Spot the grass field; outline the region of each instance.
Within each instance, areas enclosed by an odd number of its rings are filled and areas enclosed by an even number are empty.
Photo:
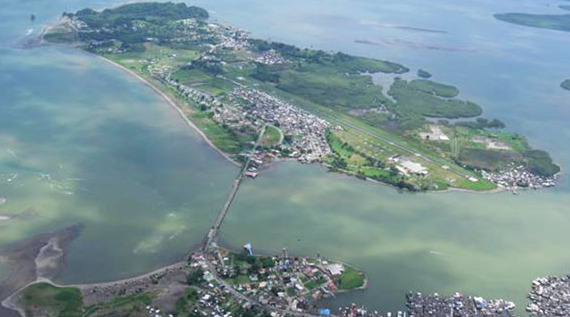
[[[267,125],[265,131],[263,137],[262,135],[261,144],[262,146],[269,147],[277,145],[280,143],[283,137],[283,132],[282,134],[281,130],[274,126],[270,125]]]
[[[190,305],[194,304],[199,298],[199,295],[197,290],[191,287],[190,287],[185,290],[185,291],[183,295],[176,301],[175,306],[175,310],[174,315],[177,316],[187,316],[189,309]]]
[[[38,283],[30,286],[23,291],[22,295],[21,304],[27,316],[31,317],[38,316],[77,317],[83,315],[83,305],[81,293],[78,288],[59,288],[47,283]]]
[[[38,283],[30,286],[23,291],[20,304],[28,317],[41,317],[45,316],[62,317],[91,317],[114,316],[134,316],[148,313],[143,308],[152,302],[153,295],[148,293],[142,293],[126,296],[118,296],[111,301],[106,303],[102,303],[87,307],[83,307],[83,301],[81,293],[78,288],[66,287],[58,287],[48,283]]]
[[[311,280],[305,283],[304,282],[304,287],[309,290],[312,290],[326,282],[327,281],[323,278],[316,280]]]
[[[145,314],[148,314],[145,309],[146,306],[151,304],[153,295],[148,293],[140,293],[127,296],[118,296],[108,303],[102,303],[85,308],[84,317],[100,317],[112,315],[113,316],[133,316]]]
[[[357,270],[349,266],[345,266],[345,270],[340,276],[335,278],[335,282],[339,290],[348,290],[357,288],[363,286],[365,277],[363,272]]]
[[[189,87],[192,87],[206,92],[212,95],[217,96],[221,96],[233,90],[236,86],[231,82],[216,77],[208,74],[198,69],[179,69],[171,75],[172,78],[177,80],[181,83]]]
[[[232,284],[246,284],[251,283],[251,281],[247,275],[238,275],[234,277],[227,279],[228,282]]]

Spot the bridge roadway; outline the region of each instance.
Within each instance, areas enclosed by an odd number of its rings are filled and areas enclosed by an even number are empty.
[[[204,251],[208,249],[218,236],[219,230],[235,198],[248,167],[252,156],[248,156],[239,173],[233,183],[232,188],[222,208],[219,213],[217,218],[212,227],[209,231],[206,237],[206,241],[203,247]],[[252,149],[252,154],[256,150],[265,132],[266,126],[264,125]]]

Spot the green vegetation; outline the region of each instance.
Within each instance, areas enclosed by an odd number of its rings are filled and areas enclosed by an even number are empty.
[[[182,296],[176,301],[175,306],[175,313],[174,311],[175,316],[185,316],[188,314],[189,310],[189,306],[199,300],[199,295],[197,290],[193,288],[187,288]]]
[[[435,95],[439,97],[450,98],[456,97],[459,93],[459,91],[456,87],[439,83],[423,79],[418,80],[412,80],[409,84],[409,88],[426,93]]]
[[[410,71],[406,67],[396,63],[367,58],[348,55],[343,53],[330,54],[321,50],[303,49],[287,44],[276,42],[272,42],[256,39],[250,39],[249,41],[255,51],[260,52],[266,52],[272,50],[289,59],[304,63],[315,64],[334,68],[342,73],[356,74],[365,72],[370,73],[377,73],[377,72],[401,74]]]
[[[84,41],[94,40],[98,41],[117,40],[127,44],[144,43],[148,37],[159,38],[162,42],[178,36],[171,28],[163,27],[173,21],[185,19],[208,19],[208,12],[201,8],[192,6],[188,7],[183,3],[135,3],[133,4],[125,5],[112,9],[107,9],[100,12],[90,9],[83,9],[74,14],[70,13],[64,13],[65,16],[71,17],[75,16],[85,23],[91,28],[95,28],[105,30],[101,32],[79,32],[80,39]],[[133,28],[136,28],[136,32],[133,32]]]
[[[199,129],[205,133],[213,144],[224,152],[230,154],[237,154],[246,149],[250,148],[249,143],[255,140],[255,134],[243,133],[239,134],[235,131],[224,125],[220,125],[211,118],[211,114],[208,112],[194,112],[188,116],[192,122],[194,122]]]
[[[558,165],[554,164],[550,156],[547,152],[540,150],[529,150],[525,152],[524,151],[523,156],[530,171],[536,174],[546,176],[551,176],[560,172],[560,168]]]
[[[570,92],[570,79],[568,79],[564,80],[561,84],[561,88],[566,89],[564,90],[569,90]]]
[[[152,299],[152,295],[148,293],[138,293],[126,296],[117,296],[112,301],[84,307],[81,293],[78,288],[66,287],[58,287],[48,283],[38,283],[30,286],[23,290],[21,299],[19,303],[24,310],[27,316],[81,317],[98,316],[131,316],[136,313],[142,313],[145,307],[151,303]]]
[[[522,157],[519,153],[507,152],[473,148],[465,148],[461,150],[458,160],[464,164],[476,169],[485,169],[491,171],[498,171],[507,167],[507,162],[516,161],[520,161]]]
[[[446,94],[452,94],[452,88],[443,88],[439,86],[430,84],[421,84],[426,81],[422,81],[419,85],[416,80],[414,84],[406,81],[402,79],[396,79],[388,92],[398,103],[393,108],[401,117],[414,119],[421,115],[431,117],[450,118],[473,117],[480,115],[483,110],[476,104],[468,101],[464,101],[453,99],[443,99],[426,92],[427,87],[440,87],[435,89],[440,93]]]
[[[320,286],[326,282],[326,279],[322,278],[321,279],[315,280],[311,280],[306,283],[304,283],[304,287],[309,290],[312,290]]]
[[[275,266],[275,261],[270,257],[266,257],[250,256],[245,253],[233,254],[233,252],[230,256],[237,272],[243,271],[245,273],[250,274],[257,274],[261,268],[269,268]],[[243,282],[246,278],[240,277],[239,275],[232,280],[233,283],[238,283]],[[246,275],[247,282],[249,282],[249,277],[248,279]]]
[[[151,294],[147,293],[137,293],[131,295],[115,297],[112,301],[98,304],[85,308],[85,312],[81,315],[86,317],[91,316],[95,317],[100,316],[129,316],[146,313],[144,309],[146,306],[151,304],[153,298]]]
[[[76,288],[60,288],[47,283],[38,283],[30,286],[23,291],[20,305],[21,304],[27,316],[45,316],[70,317],[81,316],[83,312],[83,306],[81,292]]]
[[[204,272],[201,268],[197,268],[197,269],[192,270],[188,275],[186,280],[188,285],[197,285],[201,284],[204,280],[203,278],[204,274]]]
[[[466,127],[472,129],[476,129],[480,130],[485,129],[502,129],[506,127],[506,125],[501,121],[497,119],[487,120],[489,119],[482,118],[478,118],[474,121],[460,121],[455,123],[456,126],[461,126]]]
[[[445,135],[449,137],[451,141],[431,140],[423,140],[424,145],[438,151],[440,156],[447,157],[471,169],[482,169],[495,172],[509,168],[510,164],[522,165],[535,174],[545,176],[551,176],[559,172],[560,168],[555,164],[547,153],[543,151],[531,150],[525,137],[518,134],[503,132],[496,130],[504,125],[498,120],[479,119],[475,122],[459,122],[454,125],[446,124],[441,124],[437,126]],[[492,127],[496,129],[489,130]]]
[[[280,144],[282,137],[282,132],[277,128],[273,126],[269,125],[267,125],[265,131],[263,137],[262,135],[261,144],[262,146],[269,147]]]
[[[495,14],[494,17],[502,21],[520,25],[538,28],[550,29],[569,32],[570,30],[570,14],[557,15],[541,14],[512,13],[505,13],[503,14]]]
[[[363,272],[359,271],[354,268],[349,266],[345,266],[345,270],[340,276],[335,278],[335,282],[339,290],[349,290],[354,289],[360,287],[364,285],[365,277]]]
[[[362,75],[349,75],[337,73],[326,69],[318,69],[318,67],[313,70],[295,71],[288,71],[282,74],[279,81],[278,88],[320,104],[341,110],[345,108],[366,108],[379,106],[387,102],[387,99],[382,93],[381,87],[374,85],[371,77]]]
[[[241,275],[238,275],[228,279],[226,280],[231,284],[246,284],[251,282],[248,275],[243,274],[239,274]]]
[[[427,79],[432,77],[432,74],[427,71],[423,70],[424,69],[419,69],[417,72],[417,76],[421,78]]]

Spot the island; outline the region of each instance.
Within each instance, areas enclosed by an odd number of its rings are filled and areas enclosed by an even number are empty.
[[[570,79],[567,79],[563,81],[560,86],[564,89],[570,91]]]
[[[429,72],[425,70],[421,69],[420,68],[417,72],[417,76],[421,78],[428,79],[432,77],[432,74]]]
[[[486,191],[501,188],[536,188],[554,186],[556,176],[560,169],[546,152],[532,149],[523,136],[503,131],[505,124],[495,119],[491,120],[481,117],[482,109],[478,104],[460,98],[460,91],[456,87],[427,79],[427,72],[418,73],[418,79],[404,79],[399,77],[410,70],[399,63],[299,47],[252,38],[242,29],[208,21],[208,12],[200,8],[172,3],[137,3],[99,11],[86,9],[73,13],[63,13],[60,23],[46,30],[44,38],[48,42],[69,44],[94,54],[135,75],[165,97],[188,122],[199,130],[211,145],[236,164],[248,163],[248,176],[255,177],[269,164],[281,160],[297,160],[304,163],[319,162],[335,171],[413,191],[444,190],[455,188],[465,190]],[[379,86],[374,80],[383,76],[394,78],[388,87]],[[261,143],[254,150],[252,146],[262,130],[266,132]]]
[[[500,14],[495,14],[494,17],[499,20],[514,24],[531,27],[549,29],[568,32],[570,31],[570,14],[542,14],[520,13],[504,13]],[[570,10],[570,5],[560,5],[559,8],[563,10]]]

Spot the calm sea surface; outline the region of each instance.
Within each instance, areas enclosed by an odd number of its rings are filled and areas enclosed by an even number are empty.
[[[176,260],[206,232],[222,204],[237,170],[204,144],[152,90],[96,58],[60,46],[21,51],[13,47],[32,27],[37,33],[44,24],[55,20],[62,11],[72,11],[88,6],[103,8],[117,3],[112,1],[3,1],[0,18],[0,196],[9,199],[0,209],[0,215],[20,215],[14,220],[0,224],[0,245],[80,221],[87,225],[85,232],[72,246],[61,282],[101,281],[133,275]],[[457,291],[516,300],[520,307],[526,306],[525,295],[532,279],[540,275],[570,273],[570,229],[570,188],[565,177],[555,190],[504,194],[435,193],[410,195],[327,172],[319,166],[282,163],[244,184],[223,228],[223,238],[236,248],[250,240],[258,251],[274,252],[288,246],[292,253],[309,255],[319,253],[358,265],[371,277],[368,290],[341,296],[330,306],[358,302],[382,311],[402,309],[405,291],[452,293]],[[430,71],[436,80],[456,84],[462,91],[462,96],[482,104],[487,117],[499,118],[509,124],[509,129],[527,135],[531,145],[548,150],[559,164],[570,167],[570,93],[559,88],[560,81],[570,76],[569,59],[570,33],[519,27],[494,20],[492,13],[513,11],[552,13],[565,1],[429,1],[374,1],[366,0],[210,1],[200,0],[192,3],[210,9],[215,20],[244,28],[257,37],[328,50],[336,50],[400,62],[416,71],[419,67]],[[39,16],[33,25],[29,20],[30,12]]]

